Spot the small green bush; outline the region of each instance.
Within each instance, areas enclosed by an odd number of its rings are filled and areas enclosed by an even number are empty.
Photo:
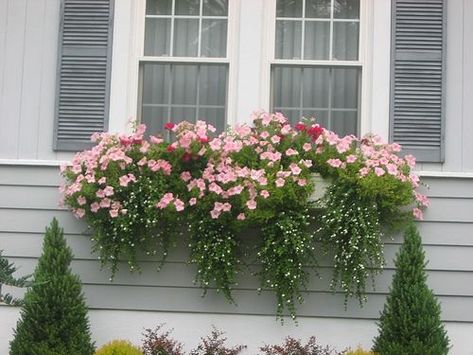
[[[441,320],[441,309],[440,304],[433,292],[427,285],[427,275],[425,269],[425,253],[423,249],[421,237],[414,224],[410,224],[406,230],[403,243],[396,257],[395,264],[396,270],[388,296],[378,324],[379,334],[374,341],[373,350],[383,355],[447,355],[450,341]]]
[[[30,274],[19,278],[14,277],[13,274],[18,270],[13,263],[10,263],[6,258],[2,256],[3,251],[0,249],[0,303],[4,303],[8,305],[17,306],[21,306],[24,300],[14,297],[8,293],[2,294],[2,287],[3,285],[21,288],[27,287],[31,286],[31,282],[29,282]]]
[[[95,355],[142,355],[143,353],[140,348],[135,346],[128,341],[124,340],[114,340],[104,345],[99,349],[95,353]]]
[[[81,288],[81,282],[78,276],[72,273],[70,265],[73,257],[71,249],[67,246],[63,230],[59,226],[57,220],[53,219],[52,223],[46,230],[42,253],[33,275],[32,286],[27,290],[14,334],[14,338],[10,344],[10,355],[30,355],[34,354],[43,355],[92,355],[96,349],[91,339],[85,297]]]

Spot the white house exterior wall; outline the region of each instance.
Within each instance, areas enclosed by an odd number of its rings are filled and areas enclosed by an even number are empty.
[[[131,275],[124,269],[120,271],[114,283],[109,283],[107,270],[101,272],[95,255],[90,254],[90,243],[83,224],[75,220],[69,212],[58,207],[58,162],[71,158],[70,154],[52,151],[59,16],[59,0],[0,0],[0,249],[26,273],[32,271],[40,252],[44,228],[55,215],[65,228],[68,241],[76,256],[72,267],[81,276],[90,308],[94,334],[99,344],[116,337],[138,339],[142,328],[166,322],[190,347],[209,330],[211,323],[229,332],[230,339],[250,345],[249,355],[264,342],[276,342],[286,335],[306,336],[314,334],[323,342],[341,347],[360,343],[368,347],[376,331],[375,320],[383,304],[393,272],[392,259],[401,240],[399,236],[386,242],[387,270],[377,281],[377,290],[371,293],[368,304],[361,310],[354,302],[345,313],[341,295],[333,295],[325,291],[330,268],[328,261],[322,264],[323,280],[313,279],[305,303],[300,308],[300,325],[297,329],[290,321],[283,328],[274,319],[274,301],[271,293],[257,296],[254,278],[242,277],[236,293],[238,307],[226,304],[221,297],[211,292],[205,299],[200,297],[201,291],[192,284],[194,267],[186,265],[184,247],[172,254],[161,273],[155,273],[155,264],[145,260],[143,274]],[[452,354],[473,354],[473,243],[473,40],[473,0],[448,0],[448,26],[446,104],[446,160],[444,164],[423,164],[420,168],[434,177],[427,177],[432,205],[420,226],[429,263],[429,282],[442,303],[444,319],[454,344]],[[239,7],[240,27],[237,34],[237,63],[234,117],[244,120],[253,108],[267,108],[263,77],[259,76],[261,68],[250,65],[255,57],[264,65],[264,14],[268,0],[241,0]],[[136,113],[136,55],[139,45],[136,40],[140,25],[134,10],[139,2],[134,0],[116,0],[115,17],[110,122],[111,131],[124,131],[128,117]],[[388,136],[390,39],[390,17],[391,5],[389,0],[368,0],[367,14],[371,19],[368,27],[369,77],[365,111],[364,128]],[[16,309],[0,307],[0,354],[6,354],[11,331],[18,314]],[[248,80],[253,84],[250,89],[244,89]]]

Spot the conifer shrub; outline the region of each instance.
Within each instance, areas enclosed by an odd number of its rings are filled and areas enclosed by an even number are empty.
[[[128,341],[124,340],[114,340],[108,343],[107,343],[97,350],[94,355],[142,355],[143,353],[140,348],[135,346]]]
[[[0,303],[4,303],[8,305],[17,306],[21,305],[23,301],[19,298],[15,297],[8,293],[2,293],[2,286],[8,286],[20,288],[28,287],[30,284],[29,279],[30,275],[19,277],[14,277],[13,275],[18,269],[14,264],[9,262],[6,258],[2,256],[3,251],[0,249]]]
[[[10,355],[29,355],[33,354],[50,355],[90,355],[94,353],[94,345],[91,340],[85,299],[81,289],[81,283],[79,277],[73,274],[70,268],[72,257],[72,251],[66,244],[62,228],[59,227],[57,220],[53,219],[46,232],[43,244],[43,251],[33,275],[32,285],[27,291],[14,334],[14,338],[10,344]]]
[[[425,270],[425,255],[422,245],[421,237],[415,225],[410,223],[405,232],[404,242],[396,256],[395,262],[396,270],[388,296],[378,324],[379,334],[374,341],[373,351],[385,355],[444,355],[448,353],[449,347],[449,339],[441,321],[441,308],[439,303],[432,291],[427,285],[427,276]]]

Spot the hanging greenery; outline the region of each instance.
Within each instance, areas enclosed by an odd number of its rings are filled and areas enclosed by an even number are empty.
[[[315,265],[315,231],[318,231],[327,250],[335,255],[334,287],[340,286],[346,295],[362,298],[370,272],[381,268],[383,264],[381,226],[391,228],[411,217],[422,218],[422,208],[428,204],[427,198],[415,191],[420,181],[412,171],[416,159],[410,155],[400,158],[400,145],[383,143],[379,137],[370,135],[361,139],[351,136],[341,137],[311,121],[303,121],[293,127],[283,115],[258,112],[253,115],[253,126],[241,125],[215,136],[215,128],[203,121],[165,124],[174,139],[170,143],[157,136],[145,137],[145,125],[138,125],[131,135],[103,133],[93,135],[94,147],[76,155],[71,163],[61,168],[66,181],[63,189],[65,202],[78,218],[84,218],[93,229],[93,244],[104,265],[110,265],[113,273],[118,269],[118,260],[127,260],[130,270],[138,269],[139,254],[159,255],[163,261],[175,237],[181,230],[175,226],[190,226],[190,262],[197,265],[196,280],[205,290],[214,286],[233,302],[232,292],[239,269],[240,246],[237,233],[248,228],[260,230],[260,247],[256,260],[263,265],[260,274],[262,288],[275,290],[277,298],[277,314],[282,315],[286,309],[294,317],[296,312],[295,302],[301,299],[310,276],[307,268]],[[315,222],[317,227],[309,227],[312,193],[319,188],[312,178],[314,172],[330,180],[332,185],[325,199],[325,213]]]

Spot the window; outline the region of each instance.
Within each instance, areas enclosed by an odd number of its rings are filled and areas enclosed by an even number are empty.
[[[271,62],[271,110],[283,112],[293,123],[297,122],[303,117],[315,117],[317,122],[341,135],[359,133],[359,113],[361,66],[359,59],[360,35],[360,0],[277,0],[276,9],[276,25],[274,58]]]
[[[227,45],[229,11],[228,0],[147,0],[146,4],[144,50],[144,55],[140,61],[140,77],[141,81],[140,104],[141,122],[145,123],[151,133],[161,131],[165,123],[170,122],[176,123],[183,120],[192,121],[203,119],[214,125],[218,131],[224,131],[227,111],[229,64]]]

